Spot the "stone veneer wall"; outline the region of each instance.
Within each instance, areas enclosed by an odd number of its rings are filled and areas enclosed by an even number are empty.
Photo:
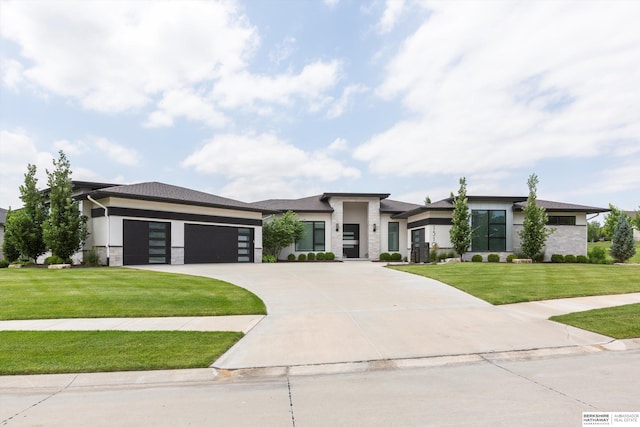
[[[380,255],[381,241],[380,233],[382,232],[380,209],[380,199],[370,200],[368,204],[367,223],[363,226],[367,227],[368,233],[368,251],[367,255],[370,260],[378,260]],[[376,230],[374,233],[373,228],[374,223],[376,226]]]
[[[552,254],[556,254],[569,255],[567,254],[578,255],[587,255],[587,227],[582,225],[574,226],[552,226],[555,230],[547,240],[545,250],[545,260],[550,260]],[[514,242],[514,252],[519,252],[521,242],[518,233],[524,228],[520,225],[514,225],[514,232],[513,236]]]
[[[171,247],[171,264],[176,265],[180,265],[184,264],[184,247]]]
[[[110,246],[110,266],[123,266],[123,250],[122,246]],[[107,255],[107,251],[105,246],[94,246],[95,249],[98,253],[101,265],[106,265]]]

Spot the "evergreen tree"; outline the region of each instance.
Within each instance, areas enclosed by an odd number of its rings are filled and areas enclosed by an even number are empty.
[[[52,254],[65,260],[69,258],[82,247],[87,236],[86,216],[81,215],[78,202],[72,199],[72,185],[70,164],[63,151],[61,150],[57,161],[53,161],[55,169],[50,173],[47,169],[48,183],[50,191],[49,195],[50,207],[48,219],[44,224],[44,238],[47,245],[51,250]]]
[[[524,216],[523,229],[518,232],[521,242],[521,251],[529,258],[534,259],[536,255],[541,253],[549,236],[554,231],[546,226],[548,218],[544,207],[537,205],[537,189],[538,179],[536,175],[532,173],[529,177],[527,182],[529,190],[527,204],[523,210]]]
[[[14,225],[16,213],[9,208],[6,218],[5,223],[5,228],[3,246],[3,253],[4,259],[10,262],[14,262],[20,258],[20,252],[16,245],[16,241],[14,237],[16,230],[20,230],[17,223]]]
[[[635,247],[635,243],[633,239],[633,230],[628,217],[625,213],[624,215],[619,215],[612,239],[612,244],[610,250],[611,256],[619,263],[623,263],[635,255],[636,250]]]
[[[46,219],[47,212],[43,196],[37,187],[36,166],[29,164],[27,173],[24,175],[25,179],[24,184],[19,187],[23,204],[23,208],[16,212],[17,215],[14,224],[20,229],[15,231],[14,237],[16,246],[23,257],[36,261],[38,256],[42,255],[46,250],[46,246],[43,239],[43,224]]]
[[[432,203],[431,199],[428,195],[425,197],[424,204],[427,205]]]
[[[472,230],[470,220],[471,215],[468,205],[468,200],[466,190],[466,178],[462,177],[459,181],[460,185],[457,196],[453,199],[454,210],[452,216],[452,226],[449,231],[450,235],[450,239],[456,252],[461,256],[468,251],[472,238]]]

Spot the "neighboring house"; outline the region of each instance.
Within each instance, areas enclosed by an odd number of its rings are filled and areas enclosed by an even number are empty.
[[[4,236],[5,225],[7,213],[8,212],[6,209],[0,208],[0,260],[3,260],[4,258],[3,250]]]
[[[155,182],[150,182],[128,185],[120,185],[74,181],[74,193],[82,202],[82,212],[89,218],[88,225],[89,237],[85,245],[85,251],[94,248],[98,251],[102,263],[114,266],[152,264],[174,264],[230,262],[261,262],[262,252],[262,216],[270,212],[250,204],[181,187]]]
[[[635,241],[640,241],[640,230],[636,229],[638,228],[633,227],[633,237]],[[638,214],[638,212],[636,211],[626,211],[626,214],[630,217],[628,218],[634,219]]]
[[[426,205],[419,205],[388,200],[389,194],[326,193],[322,195],[299,199],[274,199],[255,203],[255,205],[281,212],[290,210],[298,213],[307,230],[303,239],[283,251],[282,256],[310,252],[334,252],[338,258],[378,259],[381,252],[399,252],[405,257],[420,261],[428,261],[427,248],[436,244],[440,250],[450,250],[452,246],[449,235],[453,210],[452,197]],[[526,205],[527,197],[469,196],[469,208],[472,216],[473,236],[470,252],[464,255],[467,260],[474,254],[500,253],[503,259],[510,253],[519,252],[520,240],[518,233],[522,228],[524,217],[522,210]],[[546,242],[545,259],[549,259],[553,253],[580,255],[587,255],[587,215],[609,211],[602,208],[539,200],[538,204],[545,207],[549,218],[549,226],[556,229]]]

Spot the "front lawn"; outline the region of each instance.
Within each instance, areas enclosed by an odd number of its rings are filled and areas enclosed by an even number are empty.
[[[550,319],[559,322],[618,339],[623,339],[640,337],[640,304],[631,304],[628,305],[592,310],[551,317]]]
[[[239,332],[192,332],[158,331],[128,332],[124,331],[0,331],[0,375],[68,373],[168,369],[204,368],[209,366],[244,335]]]
[[[439,265],[417,265],[395,266],[391,268],[432,278],[450,285],[495,305],[531,301],[586,296],[640,292],[640,266],[597,265],[587,264],[521,264],[499,263],[472,263],[468,262]]]
[[[613,262],[613,259],[609,253],[609,250],[611,246],[612,241],[604,241],[600,242],[588,242],[588,251],[595,247],[601,247],[605,249],[607,259]],[[640,242],[636,242],[635,244],[636,250],[636,254],[626,262],[630,263],[640,263]]]
[[[222,281],[209,278],[120,268],[83,268],[59,270],[52,270],[37,268],[0,269],[0,320],[68,318],[133,317],[210,316],[227,315],[266,314],[265,305],[258,297],[247,290]]]

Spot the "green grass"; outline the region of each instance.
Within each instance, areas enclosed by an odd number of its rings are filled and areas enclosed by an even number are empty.
[[[622,306],[592,310],[551,317],[552,320],[618,339],[623,339],[640,337],[640,304],[631,304]]]
[[[613,258],[609,254],[609,250],[611,246],[611,241],[606,241],[602,242],[588,242],[588,248],[589,252],[593,247],[601,247],[605,249],[607,255],[607,259],[613,262]],[[626,262],[630,263],[640,263],[640,242],[636,242],[636,251],[635,255],[631,259]]]
[[[67,373],[197,368],[207,367],[243,336],[241,332],[191,332],[157,331],[131,332],[117,331],[0,331],[0,375]]]
[[[266,314],[265,305],[258,297],[247,290],[219,280],[202,277],[119,268],[84,268],[60,270],[52,270],[37,268],[0,269],[0,320],[67,318],[205,316],[254,314]]]
[[[452,263],[443,265],[418,265],[396,266],[392,268],[436,279],[493,304],[502,304],[572,297],[640,292],[640,266],[626,266],[579,264],[521,264],[499,263]]]

